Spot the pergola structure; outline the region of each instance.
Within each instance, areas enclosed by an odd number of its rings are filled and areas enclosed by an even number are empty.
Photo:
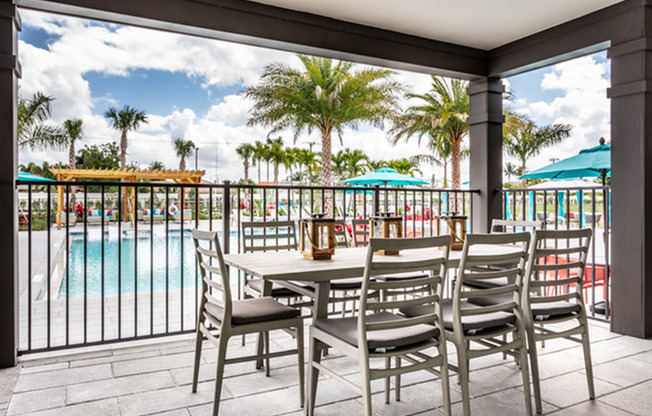
[[[205,174],[205,171],[195,170],[191,171],[171,170],[137,170],[83,169],[69,169],[51,168],[50,171],[56,176],[56,180],[62,182],[72,181],[77,178],[88,178],[114,179],[118,181],[135,183],[138,180],[172,180],[176,183],[200,184],[202,178]],[[57,213],[64,212],[64,186],[58,184]],[[134,187],[131,187],[129,192],[130,204],[126,214],[126,218],[130,218],[131,210],[136,210],[136,199]],[[185,205],[185,192],[183,190],[181,200],[181,210]],[[61,216],[57,214],[57,229],[61,229]],[[196,213],[198,218],[198,207],[196,207],[197,211]]]
[[[488,231],[492,219],[500,216],[502,177],[502,114],[503,78],[606,49],[611,62],[611,87],[607,93],[611,99],[613,251],[612,331],[642,337],[652,337],[652,0],[531,1],[495,0],[462,0],[454,2],[371,0],[345,1],[260,0],[256,2],[240,0],[0,0],[0,138],[4,150],[0,155],[0,258],[4,267],[0,285],[0,366],[15,366],[18,325],[18,262],[16,176],[17,81],[21,74],[17,51],[17,33],[22,26],[18,6],[57,13],[182,33],[407,70],[458,77],[470,81],[470,187],[479,191],[473,199],[474,232]]]

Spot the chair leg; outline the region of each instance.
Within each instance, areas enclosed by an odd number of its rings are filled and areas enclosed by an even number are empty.
[[[361,369],[362,383],[362,397],[364,408],[364,416],[372,416],[372,397],[370,373],[369,356],[364,356],[366,357],[362,357],[360,364]]]
[[[385,404],[389,404],[390,402],[390,377],[386,377],[385,380]],[[385,369],[388,370],[391,366],[391,358],[386,356],[385,361]]]
[[[443,345],[438,346],[439,353],[443,360],[442,365],[440,371],[440,377],[442,385],[442,395],[444,407],[444,416],[451,416],[451,409],[450,386],[450,382],[448,368],[448,359],[445,344],[446,341],[442,339],[441,342]]]
[[[199,373],[199,369],[201,358],[201,354],[203,342],[203,335],[199,328],[202,324],[199,322],[196,334],[195,351],[193,373],[192,392],[196,394]]]
[[[469,362],[466,356],[466,351],[462,350],[462,346],[456,346],[458,351],[458,382],[460,386],[462,392],[462,396],[463,412],[464,416],[471,416],[470,402],[469,381]]]
[[[298,360],[299,380],[300,406],[304,409],[305,399],[305,386],[304,371],[305,367],[304,354],[304,333],[303,322],[300,317],[297,321],[296,335]]]
[[[590,399],[593,400],[595,399],[595,393],[593,376],[592,365],[589,336],[588,331],[588,324],[585,317],[582,320],[582,325],[584,329],[584,333],[582,335],[582,341],[584,356],[586,373]]]
[[[269,356],[270,350],[270,342],[269,331],[265,332],[264,333],[264,344],[265,348],[264,349],[267,356],[265,359],[265,373],[268,378],[270,375],[270,360]]]
[[[536,412],[541,415],[542,411],[542,403],[540,385],[540,380],[538,364],[538,355],[534,329],[529,327],[527,335],[528,349],[529,354],[530,364],[532,375],[532,382],[533,390],[535,401]]]
[[[526,416],[532,416],[531,392],[530,387],[530,379],[528,367],[528,351],[524,328],[520,327],[518,331],[518,335],[521,342],[520,355],[521,369],[525,402],[526,412]]]
[[[401,376],[402,375],[398,374],[395,377],[395,385],[396,383],[395,390],[395,399],[397,402],[401,401]],[[402,364],[401,361],[401,357],[397,355],[396,360],[396,368],[400,369]]]
[[[308,395],[306,409],[307,416],[313,416],[316,399],[316,394],[319,375],[319,370],[313,366],[313,363],[321,363],[321,349],[318,344],[319,342],[314,338],[311,328],[309,338],[309,350],[308,381]]]
[[[217,356],[215,390],[213,412],[213,416],[218,416],[221,391],[227,349],[228,341],[228,337],[223,336],[223,334],[220,334],[218,345]]]

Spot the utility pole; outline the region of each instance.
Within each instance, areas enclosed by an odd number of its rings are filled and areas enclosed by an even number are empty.
[[[195,147],[195,171],[199,170],[198,169],[198,149],[199,148]]]

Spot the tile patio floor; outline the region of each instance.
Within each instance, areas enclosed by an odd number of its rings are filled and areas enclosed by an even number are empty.
[[[0,415],[125,415],[201,416],[211,414],[216,349],[207,343],[204,348],[198,393],[192,395],[190,386],[192,370],[193,342],[189,335],[167,338],[22,357],[19,367],[0,370]],[[561,416],[592,415],[599,416],[652,415],[652,340],[642,340],[610,333],[606,323],[591,322],[591,332],[597,400],[589,401],[579,344],[562,341],[549,341],[540,358],[545,414]],[[295,357],[284,357],[272,361],[272,376],[267,378],[250,363],[227,365],[222,395],[221,415],[302,415],[298,400],[298,385]],[[519,372],[513,362],[497,355],[472,361],[471,386],[473,415],[521,416],[524,409]],[[381,381],[374,385],[373,407],[375,415],[442,415],[440,383],[424,371],[404,376],[401,402],[384,405]],[[362,404],[357,395],[345,386],[331,379],[323,378],[319,383],[317,416],[362,414]],[[329,363],[349,372],[351,378],[356,379],[355,363],[334,353],[329,358]],[[240,346],[240,339],[232,339],[229,356],[252,351],[255,337],[249,337],[245,347]],[[454,415],[461,414],[460,392],[454,378],[451,383]],[[294,342],[286,333],[278,332],[271,337],[277,347],[289,346]],[[448,353],[455,353],[451,344]]]

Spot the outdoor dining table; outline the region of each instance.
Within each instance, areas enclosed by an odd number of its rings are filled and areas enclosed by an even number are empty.
[[[235,254],[224,254],[224,260],[227,265],[240,270],[249,275],[264,279],[265,283],[262,295],[267,297],[271,292],[273,281],[281,284],[285,281],[311,282],[315,287],[313,314],[315,318],[327,318],[330,287],[331,280],[359,277],[363,275],[365,264],[367,248],[346,248],[337,250],[330,260],[313,260],[305,259],[299,251],[262,252]],[[385,261],[400,261],[423,258],[423,250],[410,250],[394,256],[386,256]],[[479,247],[475,254],[490,254],[503,253],[507,254],[516,250],[513,246],[494,246]],[[448,268],[458,268],[462,251],[450,250]]]

